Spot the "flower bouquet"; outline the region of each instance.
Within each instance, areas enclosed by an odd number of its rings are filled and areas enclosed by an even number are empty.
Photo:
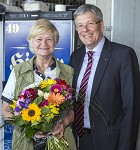
[[[20,92],[17,100],[13,100],[12,102],[14,102],[9,106],[13,109],[14,115],[10,123],[18,127],[21,127],[26,137],[27,138],[31,138],[37,133],[40,131],[44,133],[48,133],[54,128],[57,123],[62,117],[70,108],[72,103],[72,94],[73,90],[72,89],[64,80],[58,79],[52,79],[48,78],[50,79],[39,81],[41,82],[36,82],[26,87]],[[61,149],[65,150],[69,149],[67,141],[64,139],[58,139],[58,138],[51,135],[49,135],[47,141],[46,145],[46,149],[49,150],[57,149],[57,150]]]

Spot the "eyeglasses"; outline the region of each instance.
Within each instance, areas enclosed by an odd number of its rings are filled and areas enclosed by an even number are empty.
[[[94,28],[96,24],[100,23],[102,20],[96,22],[94,21],[93,23],[92,21],[88,22],[85,24],[78,24],[76,27],[77,30],[80,30],[84,28]]]

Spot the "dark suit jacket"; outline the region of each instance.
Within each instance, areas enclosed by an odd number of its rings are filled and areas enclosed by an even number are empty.
[[[89,109],[90,121],[93,138],[94,150],[135,150],[135,145],[140,113],[138,107],[140,107],[140,76],[139,67],[136,55],[133,49],[129,47],[119,44],[111,42],[105,38],[105,43],[103,47],[99,61],[97,67],[93,83]],[[85,54],[85,45],[77,50],[74,51],[71,56],[70,64],[74,69],[73,88],[76,88],[77,81],[78,77],[82,64]]]

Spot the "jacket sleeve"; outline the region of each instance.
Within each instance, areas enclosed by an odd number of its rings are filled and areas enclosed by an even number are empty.
[[[117,150],[126,150],[124,149],[130,150],[134,150],[136,145],[136,140],[138,129],[140,115],[140,111],[138,110],[138,106],[140,106],[140,74],[138,62],[135,52],[131,49],[130,48],[124,56],[121,66],[120,78],[121,82],[121,95],[122,99],[123,115],[121,127],[120,136],[119,145]]]

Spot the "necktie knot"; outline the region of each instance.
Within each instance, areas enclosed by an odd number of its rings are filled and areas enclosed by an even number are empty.
[[[95,52],[91,51],[89,51],[87,53],[88,55],[88,59],[92,59],[93,53]]]

